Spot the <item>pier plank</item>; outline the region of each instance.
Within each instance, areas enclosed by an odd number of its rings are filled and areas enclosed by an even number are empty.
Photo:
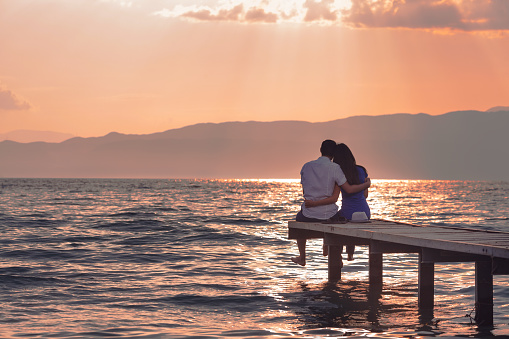
[[[487,255],[492,257],[505,258],[509,258],[509,233],[471,229],[465,229],[454,227],[420,226],[401,223],[395,223],[391,221],[385,221],[378,220],[368,223],[356,223],[336,224],[314,223],[304,223],[293,221],[288,222],[289,228],[297,228],[324,233],[328,233],[353,237],[427,248],[456,251],[470,254]]]

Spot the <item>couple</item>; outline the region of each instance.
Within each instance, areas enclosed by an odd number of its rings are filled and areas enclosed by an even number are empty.
[[[352,220],[352,215],[356,212],[364,212],[366,218],[370,219],[370,210],[366,200],[371,182],[364,167],[357,165],[353,154],[345,144],[337,144],[332,140],[324,140],[320,149],[322,156],[316,160],[306,163],[301,169],[301,183],[305,200],[297,214],[296,221],[307,222],[314,222]],[[296,239],[300,256],[292,258],[292,261],[302,266],[306,265],[306,239]],[[352,260],[354,246],[347,246],[348,259]],[[335,204],[341,191],[343,193],[341,209]],[[324,256],[328,253],[327,249],[324,245]]]

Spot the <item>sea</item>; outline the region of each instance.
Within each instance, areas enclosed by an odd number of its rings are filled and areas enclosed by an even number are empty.
[[[268,338],[360,338],[509,337],[509,276],[494,276],[494,327],[478,327],[474,321],[474,263],[435,264],[435,306],[432,315],[424,316],[417,306],[417,279],[418,257],[414,254],[384,254],[384,286],[379,298],[370,297],[368,282],[368,247],[357,246],[353,261],[345,261],[341,281],[334,283],[327,282],[327,258],[322,255],[322,240],[308,240],[307,266],[301,268],[289,259],[298,253],[295,241],[287,239],[288,221],[294,219],[303,200],[299,180],[55,179],[20,179],[2,178],[0,185],[0,338]],[[417,224],[509,231],[509,182],[479,181],[373,180],[368,199],[373,217]]]

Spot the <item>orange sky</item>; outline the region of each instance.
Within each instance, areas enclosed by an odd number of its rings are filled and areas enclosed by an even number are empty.
[[[0,133],[21,129],[50,130],[84,136],[98,136],[114,131],[125,133],[151,133],[201,122],[294,120],[325,121],[361,114],[373,115],[403,112],[439,114],[455,110],[470,109],[485,110],[494,106],[509,105],[509,0],[415,0],[395,1],[352,0],[254,1],[244,0],[212,1],[134,0],[130,1],[102,0],[0,0]]]

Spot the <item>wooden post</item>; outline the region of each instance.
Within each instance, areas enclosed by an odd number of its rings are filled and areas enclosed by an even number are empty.
[[[333,282],[337,281],[341,279],[341,270],[343,266],[342,257],[341,253],[342,253],[343,246],[329,245],[328,262],[328,276],[329,282]]]
[[[493,326],[493,286],[492,261],[475,261],[475,320],[479,326]]]
[[[371,241],[369,248],[369,278],[370,294],[374,294],[378,295],[382,292],[383,288],[383,253],[380,249],[380,244],[376,241]]]
[[[420,309],[433,309],[434,303],[434,262],[423,262],[423,256],[421,252],[419,255],[418,284],[418,305]]]

